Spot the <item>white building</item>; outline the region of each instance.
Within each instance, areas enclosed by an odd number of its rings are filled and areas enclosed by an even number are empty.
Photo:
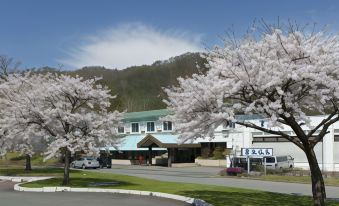
[[[161,155],[170,156],[168,163],[169,167],[172,163],[193,162],[196,157],[204,155],[211,155],[216,147],[227,148],[232,149],[239,156],[241,152],[241,148],[273,148],[273,155],[291,155],[294,159],[295,167],[308,169],[308,162],[306,156],[303,151],[292,143],[281,137],[238,125],[233,124],[229,125],[220,125],[215,131],[215,137],[212,139],[208,138],[198,139],[192,144],[186,144],[180,145],[176,143],[177,135],[174,131],[175,126],[175,122],[161,121],[160,118],[169,114],[168,110],[155,110],[129,113],[125,114],[124,127],[119,129],[120,133],[126,135],[121,145],[119,145],[119,152],[113,148],[110,149],[114,159],[118,162],[128,161],[128,164],[137,164],[141,155],[145,160],[152,156],[152,158]],[[315,150],[320,168],[326,171],[339,171],[339,121],[329,128],[329,133],[324,137],[323,142],[320,142],[316,145]],[[264,119],[257,115],[239,115],[236,119],[249,121],[265,127],[267,124]],[[311,116],[311,125],[316,125],[325,117],[323,116]],[[280,130],[293,135],[293,131],[286,127]],[[305,131],[310,128],[304,127]]]
[[[250,128],[239,125],[235,125],[234,128],[219,126],[215,132],[215,139],[209,141],[217,142],[225,142],[228,148],[234,149],[239,156],[241,152],[241,148],[273,148],[273,155],[291,155],[294,159],[295,167],[306,169],[308,169],[308,162],[306,156],[302,150],[298,147],[284,138]],[[339,171],[339,121],[330,127],[322,142],[319,142],[315,147],[315,151],[320,168],[324,171]],[[266,126],[266,123],[264,119],[256,118],[252,118],[249,116],[248,120],[258,125]],[[311,125],[315,126],[323,120],[324,116],[311,116]],[[285,126],[285,127],[279,131],[283,131],[293,136],[294,132],[289,128]],[[209,140],[205,139],[205,140],[202,139],[198,142],[208,142]],[[311,129],[304,126],[303,129],[307,131]]]

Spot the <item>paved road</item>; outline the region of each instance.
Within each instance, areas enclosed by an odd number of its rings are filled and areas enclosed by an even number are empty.
[[[112,169],[105,169],[97,170],[101,172],[123,174],[159,180],[165,181],[194,183],[214,185],[233,187],[250,189],[266,191],[289,194],[307,195],[312,196],[311,184],[302,184],[292,183],[274,182],[264,181],[243,179],[229,178],[221,178],[215,177],[222,168],[204,167],[173,168],[160,167],[134,166],[113,166]],[[327,186],[326,188],[327,196],[328,198],[339,199],[339,187]]]
[[[167,206],[188,206],[189,204],[173,200],[163,198],[151,197],[147,196],[127,195],[121,194],[99,193],[79,193],[69,192],[47,193],[23,192],[18,192],[13,190],[14,183],[0,180],[0,205],[3,206],[58,206],[62,205],[69,206],[96,206],[100,205],[111,206],[160,206],[158,205]]]

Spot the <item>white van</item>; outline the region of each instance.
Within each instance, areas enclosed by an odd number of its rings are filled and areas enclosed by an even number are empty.
[[[263,157],[266,159],[266,167],[269,169],[278,169],[289,168],[293,168],[294,166],[294,157],[293,159],[290,155],[286,155],[284,156],[267,156]]]

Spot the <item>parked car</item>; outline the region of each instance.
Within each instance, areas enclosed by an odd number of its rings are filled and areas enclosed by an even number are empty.
[[[290,155],[286,155],[284,156],[267,156],[265,157],[266,161],[266,167],[272,169],[278,169],[289,168],[293,168],[294,166],[294,157],[293,159]]]
[[[260,157],[258,156],[254,157],[250,157],[250,162],[251,166],[250,167],[252,171],[253,166],[258,165],[264,165],[264,157],[266,160],[266,165],[267,169],[277,169],[290,168],[294,168],[294,158],[293,158],[289,155],[284,155],[280,156],[268,156]],[[231,162],[231,167],[241,167],[247,170],[247,157],[245,156],[238,156],[240,157],[236,157],[232,158]]]
[[[240,167],[246,170],[247,170],[248,165],[247,161],[247,157],[245,156],[239,156],[231,159],[231,167]],[[250,160],[250,167],[252,171],[252,168],[258,165],[262,165],[262,157],[251,157]]]
[[[111,161],[111,158],[107,157],[100,157],[98,158],[97,159],[98,163],[99,161],[100,168],[105,168],[103,167],[110,168],[112,167]]]
[[[79,159],[74,161],[71,163],[71,167],[76,168],[80,168],[84,169],[89,168],[93,168],[95,169],[100,167],[100,165],[98,161],[97,162],[96,158],[92,157],[83,157]]]

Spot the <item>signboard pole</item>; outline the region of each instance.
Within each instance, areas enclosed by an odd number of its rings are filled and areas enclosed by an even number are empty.
[[[248,176],[250,173],[250,156],[247,156],[247,161],[248,159],[247,164],[247,168],[248,166],[247,170]]]
[[[264,157],[264,173],[266,177],[266,157]]]

